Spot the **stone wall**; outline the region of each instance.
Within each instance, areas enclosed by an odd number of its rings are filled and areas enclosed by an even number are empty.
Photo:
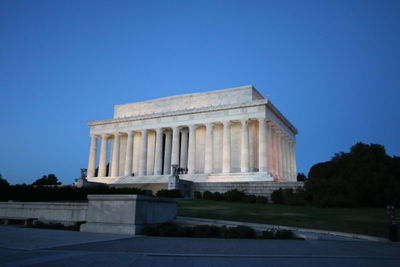
[[[172,220],[176,217],[177,211],[177,201],[173,199],[152,197],[137,195],[88,195],[89,203],[80,203],[38,202],[0,202],[0,219],[35,219],[46,222],[60,222],[66,224],[71,224],[79,222],[87,222],[82,224],[80,230],[87,232],[109,233],[122,234],[137,234],[146,225],[167,222]]]
[[[259,196],[264,196],[269,198],[273,191],[277,190],[280,188],[284,189],[289,188],[296,188],[303,187],[304,183],[302,182],[229,182],[231,183],[225,182],[215,182],[211,183],[194,183],[192,186],[193,193],[195,191],[205,192],[206,191],[223,193],[230,190],[236,189],[244,192],[247,194],[253,194]]]
[[[0,217],[7,218],[32,218],[37,219],[41,221],[54,221],[66,223],[71,223],[82,222],[86,220],[86,213],[88,205],[87,203],[70,203],[48,202],[0,202]]]
[[[177,201],[173,199],[163,198],[157,198],[139,195],[88,195],[89,203],[86,219],[86,223],[81,225],[80,230],[84,232],[112,233],[117,234],[138,234],[145,225],[161,223],[171,221],[176,217],[177,211]]]

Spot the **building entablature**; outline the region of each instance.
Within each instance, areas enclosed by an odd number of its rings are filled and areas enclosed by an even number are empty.
[[[148,118],[130,118],[118,119],[96,122],[91,122],[89,125],[91,126],[90,135],[96,135],[107,134],[115,132],[126,132],[134,130],[137,131],[148,129],[149,130],[159,128],[186,127],[190,125],[205,125],[211,123],[223,123],[224,121],[239,122],[244,119],[249,120],[261,118],[266,118],[266,120],[271,121],[286,135],[295,140],[295,133],[288,127],[284,124],[281,123],[279,119],[274,117],[273,113],[267,111],[267,105],[247,105],[241,107],[212,110],[200,112],[194,112],[174,115],[152,116],[145,116]],[[271,116],[266,117],[266,113],[271,113]]]

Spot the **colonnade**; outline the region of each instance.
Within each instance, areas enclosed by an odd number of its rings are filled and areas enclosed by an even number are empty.
[[[133,172],[133,156],[138,155],[139,165],[136,176],[147,176],[148,158],[148,135],[151,130],[155,132],[154,164],[148,165],[155,167],[150,175],[169,175],[171,171],[171,165],[175,164],[186,169],[188,174],[195,174],[196,166],[196,129],[200,126],[205,126],[204,164],[203,169],[206,174],[214,173],[213,133],[215,125],[223,124],[222,143],[222,173],[228,174],[232,172],[231,163],[232,150],[231,135],[231,124],[238,121],[224,121],[211,123],[151,129],[135,130],[124,132],[118,132],[91,136],[88,170],[88,177],[95,177],[97,149],[97,141],[101,138],[97,177],[106,177],[107,169],[107,162],[108,140],[112,141],[109,176],[113,177],[122,176],[131,176]],[[295,143],[270,121],[263,118],[240,120],[241,127],[240,140],[240,172],[245,173],[255,171],[268,174],[278,180],[296,181],[296,164],[294,147]],[[257,142],[257,162],[253,165],[257,168],[250,169],[251,156],[250,151],[250,146]],[[258,122],[258,138],[251,137],[249,133],[249,120]],[[135,155],[134,138],[136,134],[140,134],[140,152]],[[122,135],[126,136],[126,147],[124,155],[120,154],[120,140]],[[120,167],[121,155],[125,157],[125,164],[122,171]]]

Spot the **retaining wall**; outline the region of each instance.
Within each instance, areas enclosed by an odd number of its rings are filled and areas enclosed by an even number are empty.
[[[82,222],[86,220],[86,215],[88,203],[79,203],[67,202],[63,203],[57,202],[0,202],[0,217],[19,218],[33,218],[37,219],[41,221],[54,221],[75,223],[76,222]]]
[[[87,222],[79,227],[81,231],[90,232],[126,234],[138,234],[145,225],[161,223],[171,221],[176,217],[177,211],[177,201],[173,199],[153,197],[138,195],[88,195],[89,203],[57,202],[0,202],[0,219],[35,219],[46,222],[50,221],[68,224],[80,222]]]

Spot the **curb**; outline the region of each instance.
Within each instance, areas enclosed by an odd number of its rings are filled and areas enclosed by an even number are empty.
[[[290,230],[305,233],[309,233],[329,235],[356,239],[369,241],[376,242],[389,242],[389,240],[385,238],[378,237],[358,234],[341,232],[324,230],[303,228],[287,226],[254,223],[222,220],[210,219],[177,216],[174,221],[178,223],[195,224],[209,224],[231,226],[236,226],[241,225],[250,227],[258,230],[268,228],[278,228],[286,230]],[[297,235],[307,239],[302,233]],[[315,240],[317,238],[308,238]]]

